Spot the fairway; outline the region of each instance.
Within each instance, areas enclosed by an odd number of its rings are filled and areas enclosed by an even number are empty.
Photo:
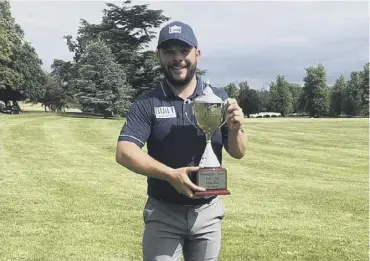
[[[229,171],[228,187],[232,194],[221,198],[227,212],[223,222],[223,242],[219,261],[291,261],[296,260],[319,261],[368,261],[368,146],[368,119],[247,119],[244,128],[248,134],[249,142],[245,158],[241,160],[232,159],[224,152],[224,166]],[[94,118],[82,118],[39,112],[31,112],[18,115],[0,115],[0,260],[101,261],[125,260],[141,261],[141,237],[143,229],[142,211],[146,198],[146,178],[126,170],[115,162],[115,146],[123,121]]]

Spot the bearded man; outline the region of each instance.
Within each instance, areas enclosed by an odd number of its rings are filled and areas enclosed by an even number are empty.
[[[196,74],[197,65],[201,55],[196,37],[192,28],[183,22],[176,21],[166,25],[161,29],[158,40],[157,53],[164,78],[157,87],[138,98],[132,105],[118,139],[116,154],[116,162],[135,173],[147,176],[147,199],[143,212],[143,221],[145,225],[142,241],[143,261],[171,261],[180,260],[182,255],[185,261],[214,261],[218,260],[221,244],[221,222],[225,214],[225,210],[221,201],[218,196],[195,197],[194,192],[206,190],[194,184],[189,176],[193,172],[199,169],[199,163],[205,147],[205,138],[203,133],[199,132],[195,126],[195,118],[190,106],[186,101],[191,100],[202,94],[205,82]],[[233,158],[241,159],[244,155],[247,138],[242,128],[244,117],[243,112],[234,99],[230,99],[225,92],[217,88],[211,87],[214,93],[227,103],[227,123],[214,133],[211,144],[219,162],[222,162],[222,151],[223,147]],[[147,154],[141,149],[147,144]]]

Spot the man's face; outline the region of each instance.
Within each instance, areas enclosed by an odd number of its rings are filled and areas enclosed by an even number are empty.
[[[162,70],[165,76],[170,83],[175,87],[181,87],[188,83],[193,77],[196,71],[197,66],[200,56],[200,51],[190,46],[183,42],[175,40],[169,40],[162,44],[159,49],[159,59]]]

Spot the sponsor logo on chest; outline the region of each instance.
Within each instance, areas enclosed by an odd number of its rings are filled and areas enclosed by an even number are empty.
[[[175,107],[173,106],[169,107],[154,107],[154,112],[156,116],[156,118],[176,118],[176,114]]]

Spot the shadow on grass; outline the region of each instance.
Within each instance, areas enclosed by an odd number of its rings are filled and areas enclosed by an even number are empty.
[[[19,114],[15,113],[12,113],[14,114],[0,112],[0,115],[10,115],[15,117],[23,115],[38,116],[43,116],[43,115],[47,116],[51,114],[50,112],[39,111],[35,111],[29,110],[31,111],[26,110],[22,110]]]
[[[79,112],[57,112],[59,113],[54,113],[56,116],[74,118],[84,118],[95,119],[112,120],[122,120],[122,118],[120,117],[112,117],[104,118],[104,116],[100,114],[85,113]]]
[[[54,112],[50,111],[34,110],[22,110],[19,114],[15,114],[1,113],[0,111],[0,115],[10,115],[14,117],[25,115],[41,117],[44,116],[55,116],[73,118],[82,118],[80,119],[86,118],[93,119],[114,120],[121,120],[124,118],[117,116],[116,116],[104,118],[104,115],[100,114],[87,113],[79,112]]]

